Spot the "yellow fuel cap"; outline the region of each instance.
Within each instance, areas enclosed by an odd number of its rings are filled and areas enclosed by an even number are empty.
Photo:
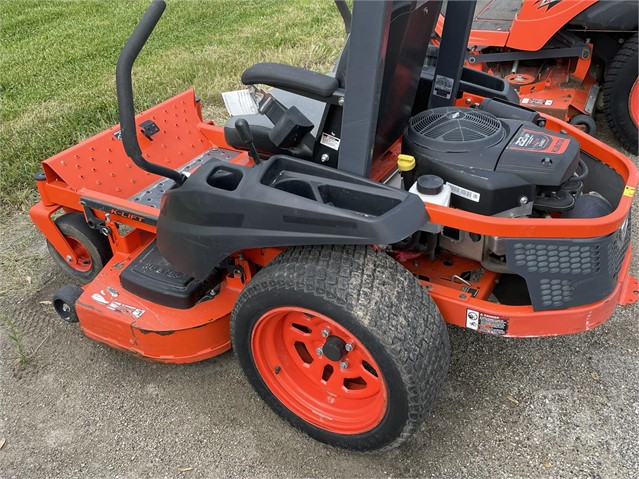
[[[412,155],[400,154],[397,158],[397,165],[399,170],[404,172],[406,171],[410,171],[414,169],[416,164],[415,159]]]

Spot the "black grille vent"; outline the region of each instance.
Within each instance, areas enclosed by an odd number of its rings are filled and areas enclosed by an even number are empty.
[[[447,151],[466,151],[471,148],[486,147],[492,146],[503,139],[505,132],[499,120],[490,113],[466,108],[455,108],[445,107],[425,111],[411,118],[409,128],[412,139],[417,139],[417,143],[434,150]]]

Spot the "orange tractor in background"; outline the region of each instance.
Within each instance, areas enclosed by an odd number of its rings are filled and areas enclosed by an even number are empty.
[[[592,117],[598,108],[602,108],[611,129],[625,147],[636,154],[638,145],[639,95],[637,40],[638,12],[638,1],[557,0],[485,0],[478,2],[469,39],[466,65],[503,78],[518,91],[522,105],[569,122],[590,134],[594,133],[596,124]],[[441,35],[445,16],[441,14],[435,31]]]

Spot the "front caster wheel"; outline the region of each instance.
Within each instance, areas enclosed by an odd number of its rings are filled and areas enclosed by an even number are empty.
[[[47,245],[51,256],[66,275],[85,284],[93,280],[107,263],[113,255],[107,238],[96,230],[89,227],[81,213],[68,213],[59,217],[55,222],[59,230],[65,237],[77,257],[76,262],[70,262],[71,258],[62,258],[55,248],[47,241]]]
[[[53,307],[60,317],[66,322],[71,323],[75,323],[79,321],[75,306],[77,300],[83,292],[82,288],[76,285],[65,285],[57,290],[53,297]]]
[[[596,122],[591,116],[587,115],[580,114],[570,118],[569,123],[584,131],[586,133],[594,137],[596,130]]]
[[[447,330],[434,304],[416,278],[385,254],[366,247],[329,246],[290,248],[258,273],[240,295],[234,309],[231,324],[232,341],[240,363],[250,383],[276,413],[317,440],[339,447],[362,451],[396,447],[404,441],[421,425],[445,378],[449,359],[449,348]]]

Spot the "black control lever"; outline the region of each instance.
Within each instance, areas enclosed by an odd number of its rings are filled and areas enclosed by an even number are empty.
[[[254,144],[253,136],[248,123],[245,119],[241,118],[235,121],[235,127],[238,134],[243,143],[247,145],[249,150],[249,154],[257,166],[261,163],[260,157]]]

